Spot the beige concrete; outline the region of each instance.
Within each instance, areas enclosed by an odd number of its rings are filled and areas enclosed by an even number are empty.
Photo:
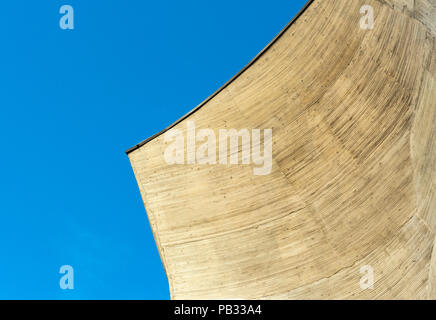
[[[255,176],[250,165],[167,165],[163,156],[167,144],[162,133],[128,154],[130,158],[167,275],[172,299],[219,299],[236,298],[261,299],[436,299],[436,259],[435,255],[436,201],[436,0],[315,0],[295,22],[245,70],[212,98],[174,127],[186,132],[186,120],[194,120],[198,128],[250,128],[273,129],[273,168],[270,175]],[[375,29],[360,30],[360,7],[366,3],[374,7]],[[374,289],[362,290],[360,268],[365,265],[374,267]]]

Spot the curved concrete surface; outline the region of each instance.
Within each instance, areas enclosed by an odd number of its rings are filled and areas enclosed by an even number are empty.
[[[168,278],[172,299],[436,299],[436,94],[436,0],[315,0],[282,34],[245,69],[197,109],[171,127],[186,134],[188,122],[195,121],[196,128],[272,129],[272,171],[265,175],[253,175],[254,164],[234,165],[202,164],[168,165],[163,155],[170,142],[165,142],[165,134],[159,134],[130,150],[129,155]],[[374,8],[375,24],[372,30],[361,30],[361,8],[365,4]],[[363,266],[372,267],[374,278],[373,288],[361,287],[361,279],[370,273],[360,273]]]

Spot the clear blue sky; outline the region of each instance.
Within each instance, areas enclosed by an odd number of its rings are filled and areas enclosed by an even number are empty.
[[[14,1],[0,1],[0,31],[1,39],[0,62],[0,140],[2,149],[0,163],[0,299],[169,299],[169,292],[166,277],[158,254],[136,182],[125,150],[169,125],[205,99],[251,60],[286,24],[304,4],[306,0],[237,1],[233,0],[207,1],[81,0],[40,0]],[[65,4],[71,4],[75,11],[75,30],[61,30],[59,8]],[[74,269],[74,290],[61,290],[59,286],[59,267],[70,264]]]

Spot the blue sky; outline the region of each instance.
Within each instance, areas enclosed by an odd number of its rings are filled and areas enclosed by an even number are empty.
[[[167,280],[154,241],[134,176],[125,150],[169,125],[201,102],[248,63],[288,22],[307,1],[303,0],[238,1],[232,0],[211,1],[70,0],[0,1],[0,31],[1,39],[0,62],[0,140],[2,151],[0,161],[0,299],[169,299]],[[59,8],[66,3],[74,8],[74,30],[62,30],[59,26]],[[61,290],[59,284],[61,265],[71,265],[74,269],[74,290]]]

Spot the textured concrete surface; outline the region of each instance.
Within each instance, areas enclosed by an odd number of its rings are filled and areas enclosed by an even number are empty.
[[[193,113],[175,124],[174,128],[186,133],[186,121],[193,120],[198,128],[273,129],[272,173],[264,176],[253,175],[252,165],[167,165],[163,155],[168,144],[161,133],[128,154],[130,158],[167,275],[172,299],[429,299],[436,298],[436,119],[436,0],[315,0],[254,62]],[[375,24],[373,30],[362,30],[360,9],[364,4],[374,7]],[[362,266],[371,266],[374,271],[374,287],[363,291],[360,285]]]

